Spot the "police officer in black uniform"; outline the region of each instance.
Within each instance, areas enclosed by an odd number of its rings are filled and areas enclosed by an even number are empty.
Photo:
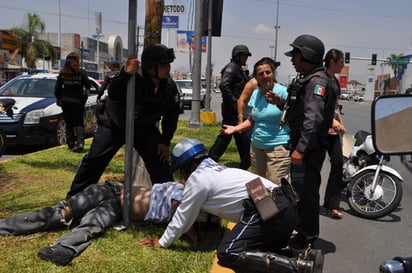
[[[80,59],[77,53],[72,52],[67,55],[65,64],[58,75],[55,87],[54,94],[56,98],[56,104],[62,107],[63,115],[66,125],[66,139],[69,149],[76,152],[80,152],[83,151],[84,143],[84,107],[88,97],[88,95],[91,85],[85,70],[81,69],[79,62]]]
[[[168,162],[170,153],[169,148],[171,140],[177,127],[179,112],[179,95],[176,88],[172,83],[169,76],[170,72],[170,64],[175,60],[174,50],[160,44],[147,45],[142,54],[142,75],[138,74],[139,64],[137,59],[129,59],[125,67],[121,69],[119,75],[113,78],[109,87],[109,97],[105,104],[104,114],[99,117],[99,125],[88,154],[84,156],[78,169],[67,198],[83,190],[89,185],[97,182],[112,158],[125,143],[125,121],[127,90],[127,83],[133,74],[136,74],[135,93],[135,116],[134,147],[143,159],[152,182],[157,183],[174,180]],[[161,132],[156,124],[161,121]]]
[[[244,68],[248,57],[252,55],[247,46],[243,45],[236,45],[232,50],[232,57],[231,62],[224,67],[221,72],[221,82],[219,87],[221,91],[223,100],[221,108],[222,114],[222,124],[231,125],[236,126],[238,122],[237,102],[241,94],[244,87],[250,78],[247,71]],[[233,133],[240,158],[239,168],[247,170],[250,165],[250,148],[251,128],[241,133]],[[232,137],[232,135],[219,134],[217,137],[214,144],[210,149],[209,153],[209,157],[216,161],[222,156],[230,142]],[[247,119],[247,114],[244,114],[243,120]]]
[[[104,110],[106,99],[107,101],[107,96],[104,92],[109,86],[113,78],[119,75],[120,71],[120,63],[116,61],[112,61],[109,65],[110,72],[107,73],[104,79],[104,81],[100,87],[96,100],[97,104],[96,115],[98,119],[100,114],[104,114]]]
[[[319,237],[319,191],[321,180],[321,169],[325,156],[327,142],[328,130],[332,124],[336,95],[333,89],[333,79],[328,76],[322,64],[324,52],[324,45],[321,40],[311,35],[304,34],[297,37],[291,45],[294,49],[284,54],[290,57],[294,67],[298,73],[298,77],[288,88],[289,96],[286,106],[288,110],[286,119],[290,129],[291,169],[291,182],[300,197],[298,205],[299,222],[296,228],[297,235],[291,239],[290,245],[295,248],[305,248],[309,243],[313,243]]]

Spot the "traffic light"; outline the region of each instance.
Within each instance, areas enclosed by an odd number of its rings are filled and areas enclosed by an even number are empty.
[[[350,52],[345,52],[345,61],[344,62],[348,64],[349,62],[350,64]]]
[[[203,10],[202,27],[202,36],[208,36],[208,29],[209,23],[208,25],[209,13],[209,2],[212,1],[212,23],[211,21],[212,27],[212,36],[215,37],[220,37],[221,35],[222,18],[223,6],[223,0],[206,0],[202,9]]]
[[[372,54],[372,58],[371,63],[372,65],[376,65],[377,63],[377,54]]]

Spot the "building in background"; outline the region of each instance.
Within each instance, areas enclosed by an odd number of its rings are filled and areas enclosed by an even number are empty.
[[[38,38],[49,42],[54,47],[55,51],[54,62],[48,58],[39,58],[36,63],[37,69],[46,70],[56,72],[64,65],[65,57],[71,52],[77,52],[81,58],[82,65],[91,77],[98,79],[103,79],[104,75],[107,71],[107,64],[113,61],[119,62],[123,64],[127,60],[128,52],[123,46],[123,42],[120,36],[114,35],[109,36],[107,42],[99,41],[99,46],[97,46],[98,39],[83,37],[76,33],[61,33],[61,48],[58,47],[58,33],[42,33]],[[22,55],[22,44],[20,39],[8,30],[0,30],[0,79],[10,79],[26,70],[25,67],[24,57]],[[97,48],[99,48],[99,54],[97,54]]]

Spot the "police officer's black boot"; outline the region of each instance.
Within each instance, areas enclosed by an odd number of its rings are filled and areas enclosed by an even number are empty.
[[[262,272],[293,273],[320,273],[323,271],[318,271],[314,261],[296,258],[291,258],[277,254],[273,253],[257,252],[249,251],[245,251],[240,253],[240,255],[237,261],[237,267],[243,272]]]
[[[0,220],[0,235],[5,235],[14,236],[18,235],[31,234],[37,232],[50,230],[61,229],[67,226],[67,225],[60,211],[60,207],[46,207],[41,209],[12,216]]]
[[[77,137],[75,146],[72,149],[73,152],[82,152],[84,148],[84,127],[80,126],[76,126],[75,129]]]
[[[313,261],[314,265],[313,273],[314,272],[322,272],[323,268],[324,259],[324,255],[320,249],[313,249],[311,248],[311,244],[309,244],[307,248],[303,249],[294,249],[288,246],[280,251],[279,254],[286,255],[284,256],[295,258],[299,260],[309,260]]]
[[[74,130],[70,130],[70,129],[66,127],[66,140],[69,150],[72,150],[73,149],[75,145],[76,137],[74,134]]]

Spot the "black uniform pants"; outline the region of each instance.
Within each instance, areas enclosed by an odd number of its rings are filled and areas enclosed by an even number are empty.
[[[307,242],[312,242],[318,238],[319,234],[319,223],[320,195],[319,193],[321,181],[321,170],[326,152],[324,148],[320,147],[318,149],[314,149],[305,153],[302,165],[295,165],[291,164],[291,184],[295,189],[300,199],[298,203],[298,214],[299,220],[296,229],[300,237]]]
[[[237,133],[233,134],[240,158],[239,168],[246,170],[250,167],[250,154],[251,132],[251,128],[241,133]],[[219,134],[216,139],[215,142],[209,151],[209,157],[210,157],[217,162],[224,153],[232,138],[232,135]],[[230,105],[222,104],[222,124],[234,126],[238,124],[237,111]]]
[[[330,158],[330,171],[326,189],[324,199],[324,207],[330,209],[340,209],[341,192],[346,185],[342,180],[343,170],[343,159],[341,139],[339,134],[335,135],[328,135],[328,146],[327,150]]]
[[[89,152],[83,158],[78,168],[70,189],[67,195],[67,198],[81,191],[91,184],[97,183],[111,160],[116,153],[125,143],[125,136],[123,131],[115,127],[108,126],[100,123],[97,128]],[[151,179],[152,183],[160,183],[174,180],[168,162],[162,161],[158,154],[159,133],[156,128],[137,128],[134,138],[134,147],[143,159]]]
[[[84,104],[80,101],[67,100],[63,100],[61,105],[63,113],[63,117],[65,121],[66,125],[66,133],[67,143],[72,143],[76,140],[75,133],[75,127],[80,127],[84,128]]]
[[[297,214],[295,206],[290,205],[273,218],[265,222],[261,220],[259,215],[255,209],[246,209],[241,221],[234,226],[233,229],[225,233],[225,235],[217,249],[217,256],[221,265],[238,270],[237,261],[241,252],[248,251],[278,252],[287,245],[288,241],[297,221]],[[278,198],[288,198],[284,195]]]

